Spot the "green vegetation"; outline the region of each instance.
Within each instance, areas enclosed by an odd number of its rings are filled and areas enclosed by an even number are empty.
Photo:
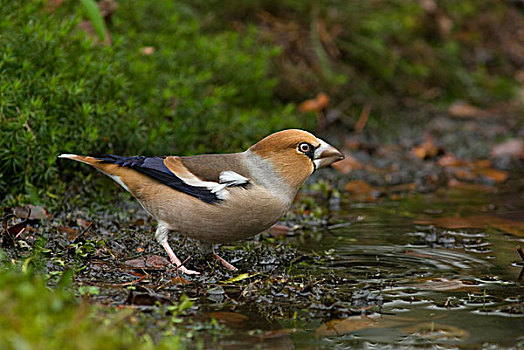
[[[272,1],[245,1],[240,7],[236,1],[194,0],[195,5],[209,17],[206,22],[210,30],[220,30],[227,22],[261,23],[284,49],[278,69],[283,78],[278,93],[289,98],[311,98],[313,92],[324,91],[337,100],[357,104],[358,109],[363,104],[371,105],[381,115],[391,114],[390,109],[430,103],[444,105],[460,98],[478,105],[488,105],[515,97],[518,87],[512,72],[519,67],[519,60],[509,47],[518,45],[514,36],[511,21],[523,20],[518,9],[507,2],[488,0],[442,1],[350,1],[346,2],[326,1]]]
[[[96,45],[78,28],[81,16],[66,6],[52,13],[45,10],[41,2],[3,0],[0,9],[0,129],[0,193],[35,193],[34,188],[44,188],[57,183],[57,155],[61,153],[182,154],[241,149],[274,130],[292,126],[311,127],[311,122],[298,123],[293,107],[275,103],[272,94],[277,81],[269,77],[270,59],[279,53],[278,49],[257,39],[257,31],[252,27],[242,35],[229,29],[217,34],[205,34],[189,7],[182,4],[166,1],[140,1],[123,3],[113,17],[114,26],[110,27],[113,38],[112,46]],[[145,45],[155,49],[149,56],[140,52]]]
[[[56,288],[50,290],[41,276],[24,267],[24,272],[21,268],[5,262],[1,267],[0,283],[0,348],[5,349],[145,349],[185,349],[189,343],[187,338],[166,331],[166,335],[154,343],[153,337],[144,330],[141,337],[137,335],[137,328],[140,328],[140,315],[136,316],[134,310],[113,310],[77,300],[70,287],[71,273],[66,273]],[[166,311],[174,315],[185,305],[187,300],[180,303],[165,307]],[[162,312],[163,308],[158,306],[158,312]],[[169,321],[168,315],[162,316]]]

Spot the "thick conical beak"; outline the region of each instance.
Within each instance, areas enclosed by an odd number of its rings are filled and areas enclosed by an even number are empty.
[[[344,155],[338,150],[334,147],[322,140],[317,138],[320,142],[320,146],[315,150],[314,157],[313,161],[316,167],[316,168],[320,168],[328,166],[333,163],[338,161],[344,159]]]

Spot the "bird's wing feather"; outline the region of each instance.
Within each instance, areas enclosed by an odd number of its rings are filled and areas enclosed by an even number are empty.
[[[223,181],[210,181],[201,178],[189,170],[182,162],[180,157],[173,156],[165,157],[145,157],[141,156],[127,157],[111,155],[95,157],[103,163],[109,163],[132,169],[150,177],[174,189],[192,196],[210,204],[218,202],[227,198],[228,193],[225,188],[233,186],[242,186],[248,184],[248,179],[232,171],[227,171]]]

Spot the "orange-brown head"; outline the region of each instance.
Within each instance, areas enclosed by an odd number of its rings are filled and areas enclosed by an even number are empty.
[[[266,137],[251,147],[249,150],[264,159],[269,160],[277,173],[290,185],[296,188],[300,187],[315,169],[327,166],[335,162],[344,158],[341,152],[332,146],[308,132],[297,129],[290,129],[277,132]]]

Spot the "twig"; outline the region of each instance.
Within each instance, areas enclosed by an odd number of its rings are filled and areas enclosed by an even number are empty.
[[[84,237],[85,233],[90,229],[93,223],[94,222],[90,222],[88,226],[84,228],[82,232],[72,241],[75,243],[77,243],[80,239]]]
[[[365,105],[356,124],[355,123],[354,129],[355,133],[359,133],[362,131],[366,124],[369,116],[370,114],[371,108],[367,105]]]
[[[124,286],[133,285],[141,281],[147,277],[149,275],[147,274],[146,274],[135,280],[119,284],[116,285],[119,286]]]

